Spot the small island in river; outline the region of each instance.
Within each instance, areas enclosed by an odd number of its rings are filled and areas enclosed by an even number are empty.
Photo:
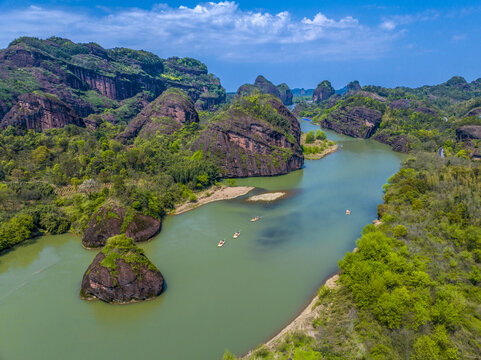
[[[80,294],[81,298],[87,300],[99,299],[109,303],[119,303],[124,304],[147,300],[157,297],[162,293],[164,284],[164,278],[160,272],[156,267],[145,255],[142,249],[138,248],[135,244],[133,239],[123,235],[119,235],[109,239],[106,245],[103,249],[94,259],[92,263],[88,268],[83,276]]]

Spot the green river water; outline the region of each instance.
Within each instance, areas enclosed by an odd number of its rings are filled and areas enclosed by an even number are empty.
[[[165,293],[153,301],[124,306],[82,301],[78,296],[82,275],[97,252],[84,250],[80,245],[80,238],[70,235],[42,237],[0,256],[0,360],[60,359],[77,360],[94,359],[117,360],[146,358],[151,359],[188,359],[207,360],[220,359],[226,348],[240,355],[271,337],[301,311],[324,280],[337,269],[337,262],[347,252],[352,250],[363,226],[375,219],[377,203],[382,202],[382,184],[399,169],[402,155],[392,152],[388,147],[373,141],[348,138],[329,132],[328,137],[343,146],[339,151],[321,160],[306,162],[304,169],[281,177],[238,179],[236,185],[249,185],[259,187],[253,194],[268,190],[287,190],[290,196],[271,204],[247,203],[244,198],[208,204],[188,213],[165,219],[162,231],[154,240],[140,245],[163,273],[167,284]],[[303,131],[316,128],[309,123],[301,120]],[[223,238],[227,239],[226,245],[219,249],[215,245]],[[256,224],[248,221],[254,216],[263,216]],[[239,230],[242,235],[234,241],[231,236]],[[351,209],[352,216],[345,216],[345,209]]]

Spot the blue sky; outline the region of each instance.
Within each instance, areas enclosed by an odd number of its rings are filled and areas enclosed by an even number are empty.
[[[371,84],[386,86],[415,86],[440,83],[455,75],[461,75],[470,81],[481,77],[481,1],[388,1],[378,2],[346,0],[342,2],[320,0],[290,1],[241,1],[203,2],[184,0],[161,2],[146,1],[106,0],[101,2],[82,0],[60,1],[52,0],[16,1],[0,1],[0,47],[5,47],[16,37],[25,35],[45,38],[54,35],[65,37],[77,42],[96,42],[107,48],[122,46],[151,51],[162,57],[177,56],[195,57],[206,63],[210,71],[219,76],[227,91],[234,91],[243,83],[252,82],[259,73],[276,83],[286,82],[290,87],[313,87],[324,79],[330,80],[336,88],[341,88],[350,81],[356,79],[364,85]]]

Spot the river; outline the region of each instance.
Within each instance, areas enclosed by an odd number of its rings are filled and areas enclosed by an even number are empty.
[[[162,231],[154,240],[140,245],[165,276],[167,287],[165,293],[153,301],[129,305],[110,305],[100,302],[81,301],[78,296],[82,275],[97,252],[82,249],[79,237],[68,235],[42,237],[0,256],[0,360],[55,359],[83,360],[87,358],[113,360],[141,358],[219,360],[226,349],[240,355],[271,337],[295,316],[308,302],[322,282],[337,269],[337,262],[347,252],[352,250],[363,226],[376,218],[376,205],[382,201],[382,187],[386,180],[399,169],[403,156],[374,141],[355,139],[328,132],[328,138],[338,141],[341,147],[339,151],[321,160],[307,161],[304,169],[280,177],[239,179],[237,185],[255,186],[268,191],[287,190],[289,197],[270,204],[250,203],[243,198],[209,204],[187,213],[165,219]],[[303,131],[317,128],[313,125],[301,120]],[[226,245],[220,249],[215,246],[223,238],[227,239]],[[262,216],[261,220],[255,223],[248,221],[254,216]],[[234,241],[231,236],[239,230],[242,235]],[[345,209],[351,209],[352,216],[345,216]]]

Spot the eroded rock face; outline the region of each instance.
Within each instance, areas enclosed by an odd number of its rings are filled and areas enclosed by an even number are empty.
[[[67,125],[72,124],[82,127],[86,127],[84,121],[77,115],[73,109],[63,102],[56,96],[51,94],[35,93],[21,95],[17,100],[17,102],[3,118],[0,124],[1,129],[11,125],[18,129],[41,131],[53,128],[61,128]]]
[[[110,303],[129,303],[147,300],[157,297],[162,293],[164,285],[164,279],[161,273],[150,261],[144,254],[143,250],[137,247],[132,239],[124,235],[120,235],[109,239],[106,246],[95,258],[84,274],[81,285],[80,295],[82,299],[89,300],[98,299]]]
[[[124,132],[119,138],[123,140],[133,139],[138,135],[145,137],[153,135],[158,131],[165,134],[171,134],[179,129],[183,126],[195,122],[199,122],[198,114],[192,101],[186,93],[178,89],[170,88],[152,102],[135,118],[131,121]]]
[[[287,84],[283,83],[277,86],[277,87],[280,93],[280,98],[284,105],[292,105],[293,103],[293,95],[290,89]]]
[[[328,99],[335,93],[335,91],[330,82],[326,80],[325,80],[320,83],[314,91],[312,99],[314,103],[318,103]]]
[[[380,134],[378,133],[373,136],[373,140],[374,139],[380,142],[391,146],[393,150],[399,152],[408,153],[410,149],[410,145],[406,137],[402,135],[400,136],[394,137],[390,137],[386,134]]]
[[[210,124],[194,145],[194,150],[202,149],[205,155],[216,163],[220,167],[222,177],[270,176],[284,174],[302,167],[304,160],[299,142],[301,133],[298,121],[279,100],[269,96],[263,99],[282,116],[289,121],[289,132],[282,131],[266,121],[243,111],[232,107],[223,114],[223,119]]]
[[[134,214],[133,218],[128,224],[124,224],[126,215],[125,209],[113,204],[109,204],[103,206],[94,214],[82,239],[82,245],[87,248],[94,248],[103,247],[109,238],[120,234],[125,231],[126,235],[132,238],[137,242],[147,241],[158,233],[161,227],[161,222],[155,218],[138,213]]]
[[[457,129],[456,130],[457,141],[465,141],[472,140],[481,139],[481,126],[477,125],[465,125],[467,126],[462,126]]]
[[[360,138],[368,138],[372,136],[380,125],[382,118],[382,113],[376,110],[366,108],[357,106],[346,107],[335,110],[326,118],[321,122],[321,126],[349,136]]]

